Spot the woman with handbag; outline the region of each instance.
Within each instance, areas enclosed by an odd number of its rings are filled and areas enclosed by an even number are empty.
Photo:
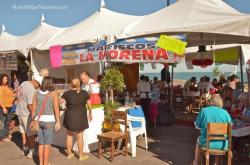
[[[56,131],[60,129],[60,118],[59,109],[58,96],[53,87],[53,79],[50,77],[44,77],[40,89],[34,96],[32,106],[32,111],[31,113],[33,121],[31,123],[30,127],[33,132],[37,131],[39,147],[38,149],[39,155],[39,159],[40,165],[48,165],[49,153],[50,147],[52,143],[53,139],[54,130],[57,130]]]
[[[83,131],[89,127],[88,122],[88,116],[90,121],[92,120],[92,113],[90,108],[91,106],[90,101],[87,101],[91,98],[90,97],[87,91],[83,90],[80,89],[80,80],[77,78],[73,78],[70,85],[71,86],[71,90],[67,91],[62,95],[62,99],[65,99],[66,103],[66,108],[63,125],[67,130],[67,135],[66,142],[68,155],[67,158],[70,159],[74,157],[74,155],[72,152],[72,144],[73,136],[77,134],[77,140],[79,155],[79,159],[80,161],[88,159],[88,155],[84,155],[83,152]],[[89,113],[89,117],[87,114],[86,104],[88,105]]]

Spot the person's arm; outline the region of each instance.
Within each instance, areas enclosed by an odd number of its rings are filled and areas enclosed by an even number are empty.
[[[33,99],[34,95],[36,94],[36,90],[32,91],[34,92],[29,91],[25,91],[24,95],[27,102],[27,108],[31,114],[32,110],[33,105],[32,107]]]
[[[202,119],[203,113],[202,108],[198,115],[195,121],[195,126],[197,129],[201,129],[202,127],[202,121],[203,123]]]
[[[33,99],[31,106],[32,106],[31,109],[31,116],[32,120],[34,120],[35,114],[37,103],[36,94],[35,96],[34,94]],[[28,106],[29,106],[29,105],[28,104]]]
[[[31,129],[33,127],[34,123],[35,122],[33,122],[35,118],[35,114],[37,103],[36,95],[34,95],[33,98],[32,104],[28,104],[27,106],[29,111],[30,111],[32,121],[29,126]]]
[[[53,105],[55,117],[56,121],[55,128],[56,131],[60,129],[60,116],[59,105],[59,101],[58,96],[56,92],[51,92],[51,93],[53,100]]]
[[[0,90],[0,107],[2,107],[3,113],[6,114],[8,113],[8,111],[6,107],[4,105],[2,101],[2,97],[3,99],[2,94],[3,96],[2,90]]]
[[[87,102],[87,108],[89,112],[88,118],[89,116],[89,121],[92,121],[92,108],[91,101],[89,99]]]

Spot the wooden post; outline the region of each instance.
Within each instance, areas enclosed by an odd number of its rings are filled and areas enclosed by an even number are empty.
[[[241,78],[241,82],[242,92],[244,92],[244,84],[243,80],[244,82],[243,77],[243,56],[242,49],[241,46],[239,51],[240,51],[239,55],[240,53],[240,68]],[[248,90],[249,90],[249,89],[248,88]]]

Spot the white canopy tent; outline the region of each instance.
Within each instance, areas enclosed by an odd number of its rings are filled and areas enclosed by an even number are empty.
[[[14,51],[12,50],[13,51],[7,50],[9,49],[5,47],[9,47],[7,46],[14,44],[18,40],[18,36],[13,35],[7,32],[5,27],[6,26],[2,25],[2,30],[0,34],[0,53],[3,53],[1,54],[6,53]]]
[[[92,15],[77,24],[72,26],[65,30],[60,33],[57,34],[45,42],[36,46],[37,49],[42,50],[48,50],[50,46],[57,45],[62,45],[62,46],[78,44],[90,42],[97,42],[104,39],[109,41],[113,40],[113,36],[118,33],[122,32],[126,26],[134,22],[140,18],[140,16],[135,16],[118,13],[105,8],[105,4],[103,0],[102,1],[99,11],[96,12]]]
[[[188,46],[207,45],[221,44],[236,43],[250,43],[250,15],[241,13],[231,7],[221,0],[177,0],[176,3],[157,12],[142,17],[135,22],[126,27],[122,34],[118,35],[117,34],[117,38],[129,38],[141,36],[153,36],[163,34],[186,34],[187,38]]]
[[[105,8],[104,0],[102,0],[100,10],[96,12],[91,16],[61,32],[56,34],[46,41],[39,44],[32,50],[33,58],[32,70],[38,70],[42,65],[48,67],[50,66],[49,60],[49,50],[50,46],[58,45],[67,46],[80,44],[85,43],[93,42],[97,42],[101,40],[105,40],[112,43],[113,36],[118,33],[121,33],[126,26],[131,23],[137,20],[140,16],[135,16],[118,13]],[[78,65],[74,66],[76,76],[83,71],[88,71],[93,78],[100,74],[101,70],[99,63],[95,63],[91,64]],[[72,68],[73,66],[65,66],[55,70],[60,70],[64,70],[63,73],[67,72],[67,68]],[[60,76],[59,72],[56,76]],[[43,63],[39,62],[43,60]]]
[[[65,28],[56,27],[48,24],[45,21],[45,19],[43,15],[42,14],[40,25],[35,29],[31,32],[22,36],[14,36],[10,34],[5,31],[3,31],[0,37],[0,53],[17,51],[21,53],[25,56],[27,57],[30,49],[34,47],[38,44],[46,40],[47,40],[53,35],[65,29]]]

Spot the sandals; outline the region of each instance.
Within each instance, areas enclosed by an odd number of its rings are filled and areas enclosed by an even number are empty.
[[[67,159],[71,159],[75,156],[74,155],[73,153],[69,153],[67,157]]]
[[[79,161],[81,161],[89,159],[89,156],[87,155],[80,155],[79,157]]]

